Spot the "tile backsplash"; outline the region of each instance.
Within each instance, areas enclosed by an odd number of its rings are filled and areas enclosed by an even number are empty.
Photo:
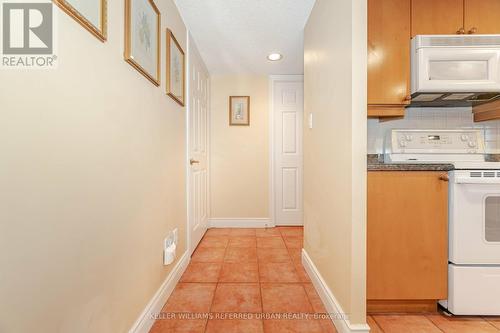
[[[404,119],[382,122],[377,119],[368,119],[368,154],[383,154],[384,139],[388,130],[393,129],[456,129],[463,128],[468,129],[473,128],[485,130],[485,140],[487,153],[500,154],[500,120],[496,120],[483,122],[474,123],[471,108],[410,108],[406,110],[406,115]]]

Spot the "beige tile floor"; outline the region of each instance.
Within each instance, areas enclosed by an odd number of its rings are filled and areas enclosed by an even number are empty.
[[[303,234],[303,229],[299,227],[281,227],[270,229],[209,229],[192,256],[192,260],[161,312],[168,314],[177,314],[174,319],[158,319],[150,332],[155,333],[171,332],[200,333],[204,332],[231,333],[279,333],[283,332],[332,333],[337,332],[329,319],[324,319],[326,311],[301,264],[301,253]],[[264,314],[286,313],[307,314],[308,318],[282,319],[263,319],[258,316]],[[181,315],[186,313],[195,314],[212,314],[211,318],[198,318],[180,319]],[[220,318],[221,314],[233,315],[239,314],[239,318]],[[314,314],[323,314],[323,318],[313,318]]]
[[[271,229],[209,229],[192,257],[191,262],[162,310],[165,314],[175,314],[175,318],[157,320],[152,328],[150,333],[204,333],[335,333],[335,328],[328,319],[312,319],[313,314],[325,314],[326,310],[301,264],[301,253],[303,234],[302,227],[279,227]],[[500,332],[500,318],[465,317],[467,318],[448,317],[442,314],[430,315],[370,315],[367,319],[373,333],[401,333],[465,333]],[[281,312],[310,314],[307,319],[262,319],[258,315],[264,313],[283,313]],[[191,314],[190,318],[180,318],[186,314]],[[211,318],[206,318],[207,314],[212,314]],[[196,313],[203,317],[194,317]]]

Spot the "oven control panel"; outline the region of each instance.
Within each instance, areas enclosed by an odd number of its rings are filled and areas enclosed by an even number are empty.
[[[472,154],[483,153],[484,149],[484,132],[481,130],[392,130],[390,134],[391,135],[390,142],[391,147],[387,147],[394,153],[424,153],[463,154]]]
[[[395,138],[397,141],[398,148],[407,150],[418,149],[430,149],[434,150],[449,149],[453,149],[474,150],[478,148],[478,143],[480,140],[479,133],[474,131],[457,133],[455,132],[408,132],[403,131],[399,132],[395,132]]]

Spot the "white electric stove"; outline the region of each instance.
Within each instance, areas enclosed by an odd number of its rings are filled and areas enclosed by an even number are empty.
[[[439,302],[455,315],[500,315],[500,162],[485,162],[484,132],[480,130],[392,130],[386,139],[384,157],[385,163],[420,163],[431,164],[442,163],[453,164],[454,170],[449,172],[450,177],[449,196],[449,252],[448,299]]]

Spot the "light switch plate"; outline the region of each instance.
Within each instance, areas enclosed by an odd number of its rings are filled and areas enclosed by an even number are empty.
[[[173,233],[173,241],[176,246],[178,243],[178,228],[175,228],[172,233]]]
[[[164,265],[168,265],[175,261],[176,253],[176,239],[177,229],[171,232],[170,232],[168,236],[164,239],[163,258],[163,263]]]
[[[167,249],[170,245],[174,244],[174,239],[172,234],[168,234],[170,235],[168,236],[164,239],[164,249]]]

